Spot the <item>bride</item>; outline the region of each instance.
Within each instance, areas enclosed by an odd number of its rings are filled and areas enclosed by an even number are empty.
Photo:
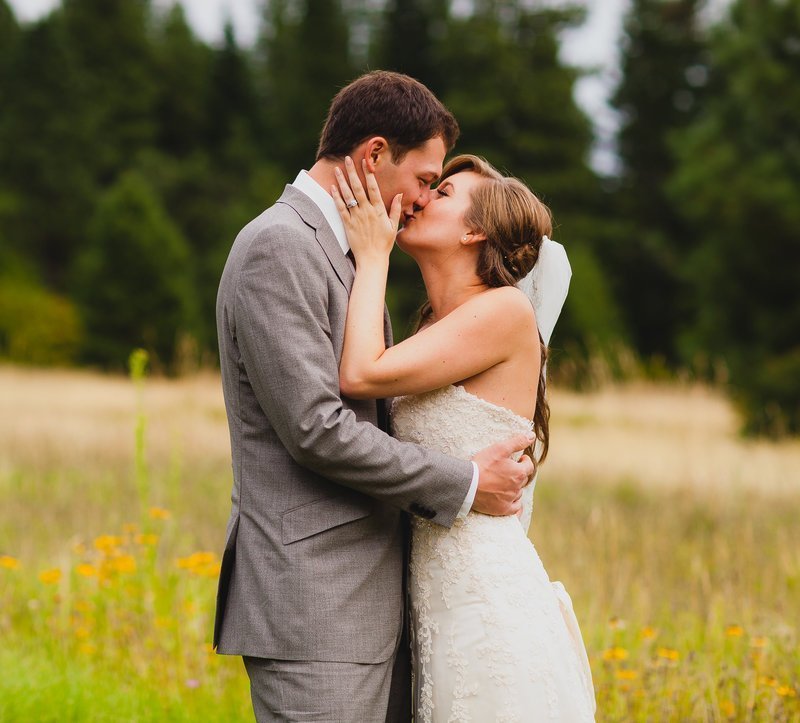
[[[445,166],[433,200],[408,219],[396,235],[402,198],[395,197],[388,216],[375,179],[363,165],[366,192],[349,157],[344,174],[337,168],[338,188],[331,188],[357,265],[350,299],[340,371],[341,393],[354,398],[396,397],[391,411],[394,436],[467,459],[489,444],[533,428],[537,439],[534,461],[541,464],[547,454],[549,409],[545,398],[544,365],[547,353],[530,299],[516,286],[533,271],[551,224],[550,212],[521,181],[505,177],[480,157],[461,154]],[[472,512],[449,529],[413,517],[410,578],[416,721],[592,721],[595,707],[588,660],[568,594],[559,583],[551,583],[527,534],[534,486],[530,484],[524,496],[521,517],[491,517]],[[387,350],[383,340],[383,309],[389,258],[396,237],[398,245],[420,265],[428,297],[417,334]]]

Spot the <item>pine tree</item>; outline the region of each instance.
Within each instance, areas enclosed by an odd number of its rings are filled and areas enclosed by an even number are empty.
[[[524,3],[486,0],[477,3],[473,15],[450,18],[441,64],[449,85],[442,98],[458,119],[462,132],[457,151],[481,154],[500,169],[522,179],[553,209],[556,225],[554,238],[564,243],[576,271],[564,315],[556,331],[556,344],[569,345],[575,353],[608,352],[625,339],[624,328],[595,254],[615,228],[604,204],[599,183],[587,163],[592,136],[590,123],[574,102],[572,94],[577,71],[563,65],[558,58],[558,33],[581,20],[582,14],[574,8],[529,10]]]
[[[6,71],[8,65],[15,50],[15,45],[19,35],[19,27],[15,15],[5,0],[0,0],[0,83],[1,83]]]
[[[705,38],[698,19],[701,0],[634,0],[625,19],[624,47],[621,60],[622,79],[611,101],[622,115],[618,136],[619,156],[622,166],[619,194],[620,211],[629,224],[627,232],[611,238],[605,258],[605,264],[638,350],[646,356],[658,354],[674,362],[677,355],[676,343],[679,332],[689,322],[692,311],[687,286],[681,275],[682,259],[692,244],[692,234],[667,195],[665,185],[675,166],[670,140],[671,134],[688,126],[702,105],[702,92],[707,76]]]
[[[123,368],[131,349],[138,346],[148,349],[163,369],[175,364],[179,340],[193,325],[195,302],[191,281],[188,244],[166,213],[160,201],[141,174],[132,171],[124,174],[101,198],[91,223],[85,251],[78,266],[75,291],[87,331],[85,360],[114,368]]]
[[[798,260],[798,230],[800,226],[800,90],[800,0],[767,0],[757,3],[740,0],[732,6],[729,19],[716,30],[712,45],[710,94],[702,114],[674,139],[679,162],[670,187],[676,204],[684,214],[699,245],[683,259],[697,302],[695,325],[685,341],[686,354],[724,360],[729,371],[731,385],[746,414],[747,430],[762,433],[800,432],[800,306]]]
[[[63,0],[63,17],[71,50],[75,54],[89,98],[89,126],[93,141],[93,153],[87,160],[95,170],[96,176],[103,186],[110,184],[120,172],[129,166],[137,154],[153,146],[158,132],[155,111],[159,79],[156,70],[153,45],[148,32],[152,20],[149,0]]]
[[[264,31],[260,44],[264,70],[263,91],[268,108],[267,157],[276,162],[290,181],[300,168],[308,168],[313,164],[321,130],[330,101],[337,91],[353,79],[354,71],[350,58],[348,25],[338,0],[305,0],[301,3],[282,0],[274,0],[266,5]]]
[[[373,48],[373,55],[376,61],[375,67],[404,73],[420,81],[437,94],[444,90],[445,82],[438,61],[439,54],[446,30],[448,17],[448,3],[444,0],[390,0],[383,12],[382,23]]]
[[[165,15],[156,39],[155,61],[159,80],[155,110],[158,122],[157,145],[162,152],[172,156],[183,157],[190,153],[204,148],[208,118],[209,77],[211,58],[211,50],[196,39],[186,20],[182,5],[175,3]]]
[[[7,94],[0,117],[0,196],[7,199],[3,225],[9,245],[24,257],[29,258],[47,283],[63,291],[69,270],[84,235],[94,192],[91,164],[94,148],[86,107],[87,96],[81,72],[59,14],[54,14],[22,30],[9,66],[6,86]]]
[[[207,109],[207,146],[216,151],[217,161],[235,163],[242,156],[241,146],[246,157],[250,152],[260,129],[260,114],[251,67],[246,53],[238,46],[232,25],[229,21],[224,28],[224,40],[222,46],[215,50],[212,58],[209,103]]]

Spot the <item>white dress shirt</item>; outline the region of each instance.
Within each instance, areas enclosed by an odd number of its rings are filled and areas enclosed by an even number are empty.
[[[292,186],[306,195],[317,205],[333,232],[345,255],[350,249],[344,226],[335,203],[330,194],[305,171],[301,170],[292,184]],[[473,460],[473,475],[471,485],[460,510],[458,514],[458,518],[464,518],[470,510],[474,501],[479,479],[479,467]]]

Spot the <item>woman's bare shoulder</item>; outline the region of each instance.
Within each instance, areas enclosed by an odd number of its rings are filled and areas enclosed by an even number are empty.
[[[492,288],[474,298],[475,304],[482,307],[493,323],[508,323],[517,328],[521,325],[535,327],[536,323],[535,313],[530,300],[524,292],[513,286]]]

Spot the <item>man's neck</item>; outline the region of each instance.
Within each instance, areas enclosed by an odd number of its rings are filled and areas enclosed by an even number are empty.
[[[331,186],[336,185],[335,168],[338,164],[342,166],[345,164],[325,159],[319,159],[308,172],[308,175],[315,181],[330,195]]]

